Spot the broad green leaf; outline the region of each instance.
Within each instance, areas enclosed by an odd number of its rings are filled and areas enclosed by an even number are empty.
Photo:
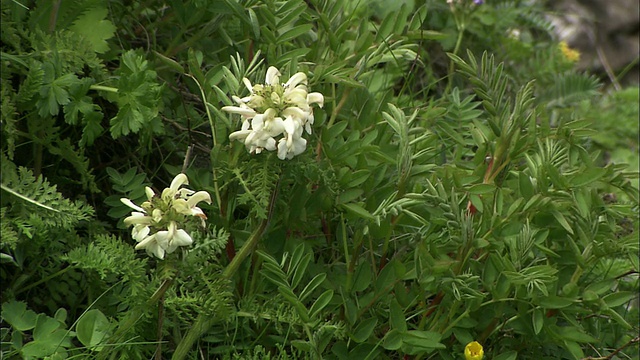
[[[544,313],[542,309],[537,308],[533,311],[532,316],[532,320],[534,332],[537,336],[539,334],[542,329],[544,325]]]
[[[28,343],[22,348],[21,353],[26,356],[40,358],[51,355],[64,348],[70,347],[71,343],[68,331],[64,329],[58,321],[43,314],[39,314],[36,325],[33,331],[33,341]]]
[[[564,215],[560,212],[556,210],[553,210],[552,213],[553,215],[561,226],[569,233],[573,235],[574,234],[573,230],[566,219]]]
[[[333,297],[334,291],[330,289],[322,293],[313,304],[309,310],[310,318],[316,318],[319,314],[329,303]]]
[[[349,213],[358,217],[369,220],[375,220],[375,217],[372,215],[365,209],[360,205],[355,203],[350,203],[348,204],[340,204],[339,206],[345,210]]]
[[[308,32],[313,28],[313,24],[303,24],[295,27],[291,29],[286,31],[278,36],[277,41],[278,45],[283,43],[294,39]]]
[[[387,332],[383,340],[383,347],[388,350],[396,350],[400,349],[403,343],[403,332],[397,329],[393,329]]]
[[[595,168],[590,168],[576,175],[569,180],[570,184],[575,187],[585,186],[598,180],[606,174],[607,170],[602,168],[598,168],[594,167]]]
[[[491,184],[486,184],[482,183],[480,184],[476,184],[470,187],[468,191],[471,194],[476,194],[478,195],[490,193],[494,192],[496,188],[495,185]]]
[[[301,340],[292,340],[291,343],[294,347],[298,349],[307,353],[312,353],[313,351],[313,346],[310,342]]]
[[[392,299],[390,303],[389,310],[390,314],[389,315],[389,320],[391,328],[398,330],[402,332],[407,331],[407,327],[405,315],[403,310],[396,299]]]
[[[517,351],[509,351],[504,353],[503,353],[494,357],[492,360],[516,360],[517,358]]]
[[[476,208],[479,213],[483,213],[483,211],[484,209],[482,200],[479,195],[474,194],[470,194],[469,198],[474,207]]]
[[[538,300],[539,305],[546,309],[558,309],[562,308],[567,307],[573,304],[573,300],[556,296],[547,296],[549,297],[544,297]]]
[[[603,301],[611,308],[626,304],[633,299],[639,296],[637,292],[623,291],[619,291],[607,295],[603,297]]]
[[[371,317],[360,322],[360,323],[356,328],[350,335],[351,338],[358,343],[365,342],[372,334],[375,327],[377,323],[377,318]]]
[[[604,308],[606,309],[602,310],[604,314],[608,315],[619,324],[622,326],[627,329],[631,329],[633,328],[619,313],[614,310],[610,308]]]
[[[21,331],[25,331],[33,329],[36,325],[36,321],[38,316],[33,310],[27,310],[27,305],[23,302],[18,302],[13,300],[6,303],[2,304],[2,311],[1,315],[4,320],[15,329]]]
[[[571,326],[563,327],[556,328],[557,332],[561,337],[563,339],[567,341],[573,341],[581,343],[597,343],[599,340],[587,334],[581,330],[575,327]]]
[[[103,347],[101,346],[95,347],[104,341],[110,335],[110,323],[106,316],[98,309],[92,309],[83,314],[81,318],[78,321],[76,327],[76,334],[79,341],[85,346],[95,351],[100,351]]]
[[[319,273],[308,283],[300,293],[300,300],[303,301],[310,295],[311,295],[314,290],[325,280],[327,276],[326,273]]]
[[[364,261],[358,265],[355,271],[353,278],[353,282],[351,291],[364,291],[372,285],[372,275],[371,266],[368,262]]]
[[[423,351],[429,351],[437,349],[443,349],[447,347],[440,343],[441,334],[431,331],[426,331],[412,330],[405,333],[403,337],[403,343],[419,349],[423,349]]]
[[[570,353],[571,353],[575,360],[585,359],[584,358],[584,353],[581,347],[577,342],[572,341],[568,341],[564,341],[565,346]]]
[[[364,192],[362,189],[356,188],[350,188],[352,189],[348,189],[342,193],[338,196],[338,203],[342,204],[351,202],[359,198]]]

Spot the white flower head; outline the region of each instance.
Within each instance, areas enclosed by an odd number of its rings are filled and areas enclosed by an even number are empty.
[[[244,77],[243,82],[251,94],[243,98],[231,96],[238,106],[226,106],[221,109],[230,113],[240,114],[243,121],[241,129],[230,134],[229,139],[242,141],[250,153],[258,154],[264,150],[271,151],[277,150],[277,154],[280,159],[290,159],[302,153],[306,148],[307,140],[302,137],[304,131],[311,135],[314,121],[313,109],[311,105],[315,104],[322,108],[324,104],[324,96],[318,92],[309,93],[307,74],[299,72],[290,77],[285,83],[280,83],[281,74],[277,68],[269,67],[267,71],[264,84],[253,84]]]
[[[193,241],[191,237],[185,230],[180,228],[192,216],[198,217],[203,228],[207,218],[202,209],[196,206],[201,202],[211,203],[211,197],[207,191],[195,191],[181,187],[189,183],[187,176],[181,173],[174,178],[169,187],[163,190],[160,196],[156,196],[155,192],[150,187],[144,188],[148,199],[140,206],[133,203],[130,199],[122,198],[121,202],[133,209],[132,214],[123,220],[127,226],[133,226],[132,237],[137,241],[136,250],[145,249],[147,253],[163,260],[166,253],[173,253],[178,247],[191,245]]]

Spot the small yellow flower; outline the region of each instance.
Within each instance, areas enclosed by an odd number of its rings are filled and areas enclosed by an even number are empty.
[[[465,348],[465,356],[466,360],[482,360],[484,355],[484,353],[483,348],[481,344],[475,341],[468,343]]]
[[[568,61],[573,62],[577,62],[580,58],[580,52],[574,49],[570,48],[568,44],[564,41],[559,42],[559,48],[561,52]]]

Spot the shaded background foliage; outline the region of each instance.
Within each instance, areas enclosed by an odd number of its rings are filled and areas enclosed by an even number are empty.
[[[638,172],[637,86],[614,92],[596,77],[579,72],[560,50],[545,8],[525,1],[454,2],[374,1],[87,1],[2,1],[2,318],[3,355],[24,357],[65,356],[148,358],[155,352],[178,355],[201,317],[212,319],[197,337],[197,350],[209,357],[248,358],[459,358],[465,344],[475,339],[484,344],[487,357],[498,359],[577,358],[637,353],[638,308],[630,305],[638,291],[638,183],[632,171]],[[243,93],[242,77],[261,82],[267,65],[278,66],[285,75],[306,71],[311,89],[325,94],[325,107],[315,113],[316,123],[305,154],[284,163],[270,155],[250,156],[241,144],[227,141],[238,121],[218,110]],[[207,210],[209,229],[194,234],[195,246],[181,261],[156,261],[136,252],[120,221],[129,211],[118,199],[143,200],[145,184],[161,190],[181,168],[186,156],[192,189],[207,189],[216,200]],[[220,276],[232,256],[261,227],[265,227],[257,250],[230,281]],[[155,290],[172,281],[159,306]]]

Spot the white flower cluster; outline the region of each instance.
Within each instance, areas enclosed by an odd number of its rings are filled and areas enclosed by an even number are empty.
[[[166,253],[172,253],[180,246],[186,246],[191,245],[193,241],[190,235],[183,229],[178,227],[184,223],[188,216],[195,216],[200,218],[203,226],[207,217],[200,208],[196,206],[199,202],[204,201],[210,204],[211,200],[209,193],[202,191],[195,192],[186,188],[180,189],[181,185],[188,184],[188,177],[182,173],[174,178],[169,188],[164,189],[160,197],[157,197],[152,189],[146,186],[145,190],[148,200],[139,207],[129,199],[123,197],[120,201],[134,210],[129,217],[125,218],[124,223],[129,226],[133,225],[132,236],[137,242],[136,250],[145,249],[148,254],[163,259]]]
[[[316,92],[308,93],[307,86],[307,76],[301,72],[296,73],[285,83],[279,83],[280,73],[275,67],[269,67],[266,75],[265,84],[252,85],[248,79],[244,77],[243,82],[250,92],[249,96],[242,98],[235,96],[231,97],[239,106],[226,106],[221,109],[231,113],[239,114],[243,117],[242,129],[229,135],[230,140],[235,140],[243,141],[248,151],[257,154],[264,150],[273,151],[277,149],[277,155],[281,160],[290,159],[306,150],[307,140],[302,137],[303,129],[311,135],[314,119],[313,110],[310,105],[316,103],[322,108],[324,101],[323,94]],[[278,140],[275,139],[282,135]]]

